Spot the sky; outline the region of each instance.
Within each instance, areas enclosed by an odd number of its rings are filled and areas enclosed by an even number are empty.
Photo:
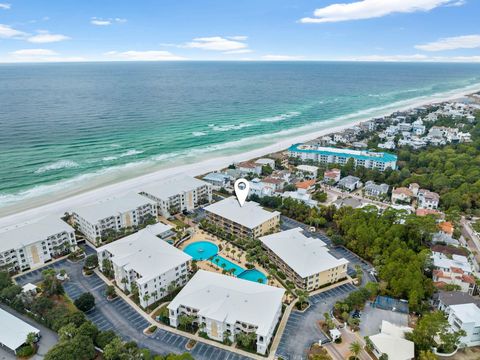
[[[111,61],[231,60],[284,61],[303,60],[393,61],[480,62],[480,0],[230,0],[0,0],[0,62]]]

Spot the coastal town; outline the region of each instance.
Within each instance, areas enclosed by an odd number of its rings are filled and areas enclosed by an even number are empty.
[[[185,359],[362,359],[385,360],[480,359],[480,94],[472,94],[461,99],[422,106],[365,121],[340,131],[292,145],[287,149],[194,177],[182,172],[126,193],[71,208],[63,214],[51,214],[0,229],[0,324],[1,350],[25,359],[42,352],[46,359],[60,359],[59,354],[70,352],[77,359],[153,358],[157,355],[177,354]],[[239,178],[249,182],[249,196],[243,207],[236,199],[234,185]]]

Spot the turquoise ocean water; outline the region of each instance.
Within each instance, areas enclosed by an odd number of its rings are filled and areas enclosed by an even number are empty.
[[[337,125],[363,117],[373,116],[439,93],[480,87],[480,64],[347,63],[323,62],[178,62],[174,63],[81,63],[59,64],[0,64],[0,208],[31,201],[40,196],[52,196],[66,190],[79,191],[132,177],[164,167],[198,162],[203,159],[264,147],[285,138]]]

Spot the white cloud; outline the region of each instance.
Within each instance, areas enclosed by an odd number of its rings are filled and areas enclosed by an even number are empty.
[[[2,9],[7,10],[11,8],[11,4],[7,3],[0,3],[0,9]]]
[[[70,39],[70,37],[60,34],[52,34],[47,31],[38,31],[38,33],[39,34],[28,37],[27,40],[28,41],[32,43],[47,43],[58,42]]]
[[[8,25],[0,24],[0,38],[21,38],[27,35],[26,33],[15,29]]]
[[[299,60],[303,60],[304,58],[303,56],[285,55],[276,55],[271,54],[267,55],[261,56],[262,60],[273,61],[288,61]]]
[[[0,59],[0,62],[77,62],[86,61],[86,59],[82,57],[67,56],[63,56],[52,50],[48,49],[36,48],[38,49],[22,49],[10,52],[8,57]]]
[[[113,24],[114,23],[126,23],[127,21],[127,19],[123,18],[110,18],[104,19],[102,18],[92,17],[90,22],[92,25],[101,26],[108,26]]]
[[[465,49],[480,48],[480,35],[463,35],[465,36],[449,37],[440,39],[436,41],[425,44],[420,45],[416,45],[415,48],[425,51],[439,51],[459,49]]]
[[[422,11],[426,12],[441,6],[459,6],[463,4],[462,0],[371,0],[363,0],[350,3],[338,3],[329,5],[325,7],[314,10],[314,17],[301,18],[300,22],[305,23],[328,23],[345,21],[366,19],[382,17],[394,13],[410,13]]]
[[[207,50],[218,51],[223,51],[223,52],[240,50],[245,49],[249,46],[244,42],[247,38],[243,36],[226,37],[216,36],[213,37],[203,37],[195,38],[191,41],[181,46],[181,47]]]
[[[238,50],[233,50],[224,52],[224,54],[240,54],[251,53],[254,51],[250,49],[240,49]]]
[[[58,53],[52,50],[46,49],[21,49],[10,53],[11,55],[18,56],[49,56],[58,55]]]
[[[131,61],[166,61],[185,60],[185,58],[173,54],[168,51],[151,50],[149,51],[132,51],[134,50],[122,52],[112,51],[103,54],[113,59]]]

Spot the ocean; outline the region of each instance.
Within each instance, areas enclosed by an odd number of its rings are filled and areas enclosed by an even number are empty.
[[[203,160],[264,147],[284,139],[339,125],[366,117],[380,115],[433,96],[455,91],[480,90],[480,64],[305,62],[118,62],[110,63],[0,64],[0,209],[30,203],[41,197],[47,200],[84,191],[164,168],[196,163]]]

